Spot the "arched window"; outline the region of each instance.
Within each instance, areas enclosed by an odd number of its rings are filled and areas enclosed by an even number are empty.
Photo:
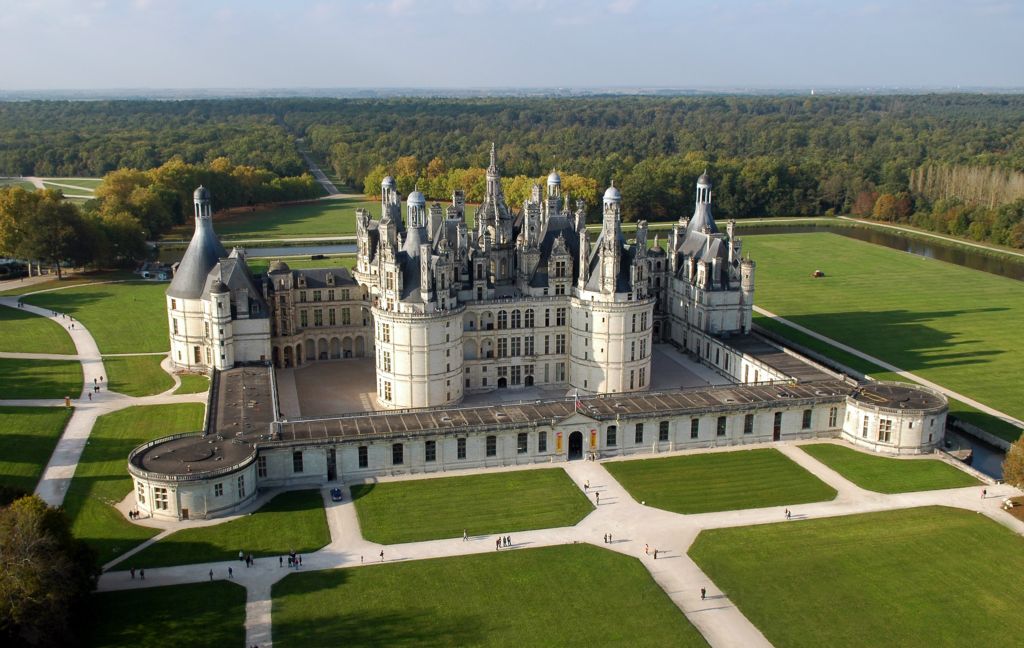
[[[527,328],[534,328],[534,309],[527,309],[525,312],[525,319],[524,326]]]
[[[497,318],[497,327],[499,330],[508,328],[508,315],[507,311],[499,310]]]
[[[521,322],[521,314],[520,310],[516,309],[511,312],[511,328],[516,329],[520,328]]]

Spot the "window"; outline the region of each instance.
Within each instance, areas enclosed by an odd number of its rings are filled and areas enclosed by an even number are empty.
[[[812,417],[812,409],[804,409],[802,416],[802,428],[807,429],[811,427]]]
[[[746,414],[744,418],[744,434],[753,434],[754,418],[754,414]]]
[[[464,460],[466,457],[466,438],[458,438],[457,441],[457,459]]]
[[[837,423],[838,408],[832,407],[829,414],[829,424],[828,422],[829,427],[835,427]]]
[[[777,412],[774,414],[773,429],[773,434],[777,435],[781,434],[782,420],[782,412]]]
[[[299,294],[299,301],[304,303],[305,301],[306,303],[306,291],[300,291]]]
[[[240,475],[237,479],[237,485],[238,499],[244,499],[246,492],[245,483],[245,479],[244,475]]]
[[[381,355],[381,359],[382,371],[388,372],[392,372],[392,362],[391,353],[388,351],[382,351]]]
[[[862,438],[867,438],[869,429],[869,416],[865,414],[863,418],[862,431]]]
[[[342,311],[342,325],[346,325],[346,326],[351,324],[351,314],[349,308],[343,308]]]
[[[313,290],[312,293],[312,301],[317,302],[321,301],[322,297],[322,291],[320,290]]]
[[[176,301],[175,299],[171,299],[171,310],[175,310],[176,308]]]
[[[517,454],[526,454],[528,451],[528,433],[519,433],[517,436]]]
[[[308,327],[308,311],[302,310],[300,313],[300,327]]]
[[[314,326],[323,326],[323,309],[316,309],[313,311],[314,317]]]
[[[337,323],[336,313],[336,309],[332,308],[328,310],[329,318],[329,325],[334,327]]]
[[[390,381],[383,381],[383,396],[384,400],[392,400],[392,385]]]
[[[502,310],[498,312],[497,319],[497,327],[500,331],[500,329],[506,329],[508,326],[508,315],[507,311]]]
[[[178,325],[178,320],[176,319],[172,319],[172,324],[173,332],[176,336],[179,332]]]
[[[727,419],[725,416],[719,416],[717,419],[716,435],[721,437],[726,435]]]
[[[508,356],[508,339],[504,338],[499,338],[497,348],[497,358],[503,358]]]
[[[697,439],[699,434],[699,419],[693,418],[690,425],[690,439]]]
[[[216,483],[214,486],[214,496],[219,497],[223,496],[223,483]]]
[[[531,356],[535,354],[534,345],[534,336],[528,336],[524,338],[524,355]]]
[[[880,419],[879,422],[878,441],[887,443],[891,442],[892,419]]]
[[[606,428],[606,446],[613,447],[617,445],[617,426],[613,425]]]
[[[533,309],[528,309],[525,311],[524,326],[527,328],[534,328],[534,313]]]
[[[486,437],[486,457],[492,457],[496,456],[496,436],[491,435]]]
[[[632,332],[636,332],[637,317],[635,313],[634,315],[633,313],[631,322],[632,324]]]
[[[565,354],[565,346],[566,338],[565,334],[556,334],[556,347],[555,354]]]
[[[332,288],[332,290],[328,290],[328,292],[327,297],[328,301],[334,301],[335,299],[335,292]]]
[[[402,465],[404,462],[404,448],[403,444],[399,443],[395,443],[392,447],[392,461],[393,465]]]
[[[646,385],[646,368],[642,366],[639,370],[639,387],[642,388]]]
[[[432,462],[436,461],[436,441],[432,440],[428,440],[425,444],[425,462]]]
[[[391,329],[390,324],[383,323],[385,324],[381,324],[381,341],[388,343],[391,341]]]
[[[155,509],[162,510],[167,510],[169,505],[168,502],[168,498],[167,489],[162,487],[153,487],[153,504]]]
[[[144,505],[146,501],[145,492],[145,487],[143,482],[137,482],[137,499],[138,503]]]
[[[547,451],[547,433],[543,431],[538,433],[538,446],[537,450],[540,454]]]
[[[550,353],[550,348],[549,344],[550,340],[550,336],[546,335],[544,337],[544,341],[543,352],[545,355]]]
[[[517,309],[512,311],[511,316],[511,328],[516,329],[520,328],[521,318],[521,312]]]
[[[303,451],[293,451],[293,473],[302,473],[304,468],[303,463]]]
[[[521,337],[511,337],[510,352],[511,357],[517,357],[521,355]]]
[[[639,445],[644,442],[643,436],[644,436],[642,424],[638,424],[635,429],[635,434],[634,443]]]
[[[267,477],[267,460],[266,456],[258,456],[257,459],[257,476],[261,478]]]
[[[669,441],[669,434],[670,424],[668,420],[659,422],[659,442],[665,442]]]
[[[567,308],[561,307],[556,309],[556,326],[564,326],[566,322],[566,314]]]

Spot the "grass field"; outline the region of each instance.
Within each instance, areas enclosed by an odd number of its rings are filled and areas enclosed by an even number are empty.
[[[343,267],[354,268],[356,264],[356,255],[339,255],[316,260],[310,259],[309,257],[293,258],[283,257],[282,260],[292,269],[327,268]],[[253,274],[259,274],[265,272],[269,266],[275,259],[271,258],[250,258],[247,264]]]
[[[95,272],[79,273],[59,280],[55,278],[37,283],[27,283],[21,282],[10,284],[14,286],[0,292],[0,295],[21,295],[38,291],[73,286],[102,281],[108,281],[138,279],[137,275],[126,271],[93,271]]]
[[[146,355],[142,356],[104,356],[103,361],[107,372],[108,390],[132,396],[145,396],[158,394],[171,389],[174,385],[173,378],[161,368],[160,364],[166,355]]]
[[[244,628],[246,593],[245,588],[226,581],[219,581],[122,591],[97,593],[92,596],[92,621],[89,628],[83,628],[85,646],[111,648],[135,648],[139,646],[241,646],[246,638]]]
[[[75,536],[85,540],[97,550],[100,563],[105,563],[156,534],[158,530],[137,526],[128,521],[112,507],[132,491],[132,481],[126,470],[128,453],[138,445],[150,440],[179,432],[197,431],[201,428],[204,409],[202,404],[189,404],[136,406],[101,416],[96,422],[78,465],[64,502],[64,506],[73,523],[72,529]]]
[[[277,495],[257,512],[219,525],[181,530],[151,545],[130,559],[131,565],[123,563],[117,568],[128,569],[132,564],[147,568],[237,559],[238,552],[252,553],[256,558],[281,556],[293,550],[301,554],[308,554],[321,548],[331,541],[321,494],[318,490],[287,491]]]
[[[700,635],[636,559],[587,545],[567,545],[554,547],[378,565],[352,569],[291,574],[273,586],[274,644],[281,647],[336,646],[707,646]]]
[[[0,306],[0,352],[76,354],[76,349],[69,335],[60,324],[22,309]]]
[[[645,501],[648,506],[685,514],[787,505],[830,500],[836,496],[836,491],[778,451],[769,448],[688,455],[654,459],[608,462],[603,464],[636,501]]]
[[[57,399],[66,397],[77,398],[81,393],[83,386],[83,374],[81,365],[78,361],[64,360],[26,360],[6,358],[0,358],[0,399]]]
[[[756,302],[765,309],[1019,418],[1024,418],[1024,381],[1010,380],[1020,360],[1014,337],[1005,332],[1018,329],[1024,318],[1024,282],[923,258],[833,234],[803,234],[747,236],[743,246],[758,263]],[[816,268],[825,272],[825,279],[813,279],[810,275]]]
[[[68,177],[66,178],[42,178],[43,184],[55,188],[63,190],[66,193],[73,191],[68,186],[83,190],[75,193],[90,194],[102,183],[102,178],[88,178]],[[66,186],[57,186],[59,185],[68,185]]]
[[[522,471],[358,485],[351,486],[363,536],[370,541],[391,544],[462,536],[464,528],[471,536],[574,525],[590,513],[593,506],[562,469]]]
[[[185,394],[198,393],[208,391],[210,385],[210,381],[205,375],[189,374],[181,374],[179,377],[181,381],[180,386],[175,390],[174,394]]]
[[[64,407],[54,408],[0,407],[0,485],[14,487],[32,493],[72,412]]]
[[[154,282],[129,282],[83,286],[27,296],[22,301],[68,314],[81,321],[90,330],[102,353],[129,353],[166,351],[169,345],[165,296],[168,283]]]
[[[1024,570],[1024,539],[976,512],[940,507],[923,508],[748,527],[703,531],[688,552],[715,583],[765,635],[770,642],[779,647],[829,647],[892,646],[931,648],[938,646],[1018,646],[1024,627],[1018,603],[1024,598],[1024,580],[1015,576]]]
[[[0,178],[0,189],[11,187],[19,187],[27,191],[34,191],[36,188],[34,184],[30,181],[24,180],[17,178],[8,178]]]
[[[925,459],[903,460],[872,455],[835,444],[822,443],[798,446],[805,452],[834,470],[861,488],[883,493],[897,493],[961,487],[979,485],[978,480],[966,473],[937,459]]]

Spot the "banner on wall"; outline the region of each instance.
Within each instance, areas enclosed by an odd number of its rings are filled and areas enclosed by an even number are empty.
[[[591,450],[595,450],[597,447],[597,430],[593,428],[590,432],[590,446]]]
[[[561,454],[562,450],[562,431],[557,431],[556,434],[556,452]]]

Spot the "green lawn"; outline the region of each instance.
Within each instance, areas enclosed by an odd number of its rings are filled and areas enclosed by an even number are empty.
[[[72,177],[68,178],[42,178],[43,183],[50,188],[62,189],[65,193],[70,192],[85,194],[92,194],[97,187],[102,183],[102,178],[83,178]],[[63,185],[67,185],[83,190],[79,192],[76,192],[64,186],[56,186],[56,184]]]
[[[743,248],[758,262],[756,304],[783,317],[1019,418],[1024,418],[1024,381],[1006,379],[1016,374],[1020,359],[1015,337],[1005,332],[1016,330],[1024,320],[1024,282],[918,257],[832,233],[747,236]],[[827,277],[816,280],[809,275],[819,268]]]
[[[0,352],[76,354],[76,349],[67,331],[59,324],[47,318],[35,315],[23,309],[0,306]]]
[[[102,281],[126,280],[138,277],[132,273],[125,271],[96,271],[98,272],[79,273],[59,280],[55,278],[37,283],[17,283],[15,287],[0,291],[0,295],[20,295],[40,291],[79,285]]]
[[[115,357],[107,356],[103,358],[104,366],[107,372],[108,388],[112,391],[132,396],[145,396],[158,394],[171,389],[174,385],[173,378],[161,368],[160,364],[166,355],[146,355],[144,356],[119,356]]]
[[[92,620],[88,628],[83,628],[83,644],[90,647],[117,648],[135,648],[141,646],[241,646],[245,639],[245,614],[246,592],[244,588],[228,581],[218,581],[193,584],[97,593],[92,596]]]
[[[205,375],[191,374],[182,374],[178,377],[181,379],[181,383],[177,390],[173,394],[187,394],[198,393],[208,391],[210,385],[210,381]]]
[[[706,646],[705,641],[636,559],[583,544],[377,565],[360,568],[291,574],[273,586],[274,644],[281,647],[343,646]]]
[[[26,407],[0,407],[0,485],[17,488],[30,493],[34,490],[43,471],[72,412],[68,408]]]
[[[80,362],[68,360],[26,360],[6,358],[0,358],[0,399],[39,399],[72,397],[76,398],[80,395],[83,387],[83,374]]]
[[[840,445],[826,443],[799,445],[802,450],[840,474],[861,488],[883,493],[897,493],[962,487],[979,485],[978,479],[938,459],[898,459],[866,454]]]
[[[31,181],[23,180],[16,178],[8,178],[0,178],[0,189],[8,187],[19,187],[28,191],[35,191],[36,187]]]
[[[286,491],[276,496],[257,512],[219,525],[186,529],[178,531],[146,548],[118,567],[125,570],[133,565],[149,568],[237,559],[238,552],[252,553],[255,557],[280,556],[293,550],[301,554],[308,554],[321,548],[331,541],[322,500],[319,490]]]
[[[285,257],[281,259],[292,269],[327,268],[335,268],[339,267],[354,268],[357,260],[355,255],[339,255],[328,257],[324,259],[313,260],[308,257],[294,258]],[[247,264],[253,274],[264,273],[275,258],[249,258]]]
[[[830,500],[836,496],[836,491],[777,450],[769,448],[708,453],[652,459],[608,462],[604,465],[616,480],[638,501],[644,501],[649,506],[685,514],[787,505]]]
[[[471,536],[575,525],[590,513],[593,506],[562,469],[545,469],[357,485],[351,486],[363,536],[369,541],[392,544],[462,536],[464,528]]]
[[[1024,635],[1024,615],[1020,615],[1020,602],[1024,597],[1024,579],[1017,577],[1024,569],[1024,540],[1001,525],[974,512],[939,506],[896,511],[707,531],[703,531],[688,552],[715,583],[765,635],[770,642],[779,647],[832,647],[891,646],[933,648],[937,646],[1017,646]]]
[[[149,440],[180,432],[197,431],[201,429],[204,410],[203,404],[187,404],[136,406],[102,416],[97,420],[78,465],[65,499],[64,506],[73,523],[73,535],[85,540],[97,550],[100,562],[105,563],[156,534],[157,530],[138,526],[130,523],[112,507],[132,491],[132,481],[126,469],[127,455],[135,447]]]
[[[102,353],[127,353],[164,351],[169,348],[165,294],[167,283],[153,282],[128,282],[84,286],[27,296],[23,301],[45,308],[69,314],[82,322],[90,330]]]

